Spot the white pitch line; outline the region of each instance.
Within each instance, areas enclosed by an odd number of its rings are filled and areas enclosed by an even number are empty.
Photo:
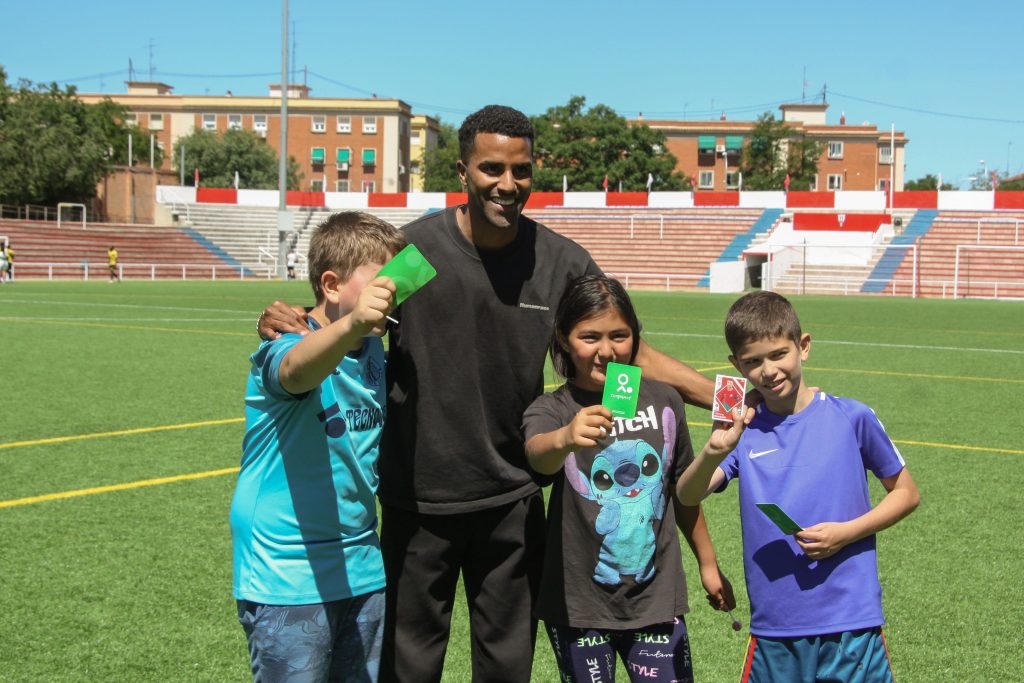
[[[17,299],[0,299],[0,305],[7,304],[56,305],[62,305],[78,307],[94,307],[157,310],[220,313],[237,313],[252,314],[253,310],[246,310],[192,307],[176,307],[138,304],[124,304],[62,301]]]
[[[126,323],[252,323],[252,317],[120,317],[115,320],[109,317],[31,317],[23,315],[0,315],[0,322],[23,323],[113,323],[117,322]]]
[[[825,344],[902,349],[968,352],[994,353],[1024,355],[1024,350],[959,347],[920,345],[898,344],[863,342],[858,342],[813,338],[813,344]],[[648,335],[716,339],[724,341],[724,337],[720,335],[691,333],[653,332],[644,330],[644,334]]]

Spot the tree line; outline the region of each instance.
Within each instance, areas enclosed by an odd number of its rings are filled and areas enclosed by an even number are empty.
[[[74,86],[36,85],[24,80],[9,85],[5,71],[0,65],[0,203],[53,205],[61,201],[85,202],[94,197],[98,183],[117,166],[128,163],[130,134],[135,137],[131,152],[132,164],[149,163],[149,131],[135,126],[126,107],[107,99],[93,105],[79,101]],[[630,191],[683,191],[692,189],[693,180],[675,170],[677,160],[667,148],[665,135],[641,122],[629,122],[603,103],[588,107],[584,97],[574,96],[564,105],[555,106],[532,118],[535,129],[534,151],[536,162],[533,187],[539,191],[599,191],[603,189]],[[194,169],[198,169],[202,186],[231,188],[237,180],[240,187],[255,189],[277,188],[278,152],[250,130],[214,132],[198,129],[176,141],[171,162],[177,173],[184,157],[186,184],[192,183]],[[748,190],[808,190],[816,175],[821,146],[766,112],[757,120],[744,146],[738,170],[742,175],[742,188]],[[424,189],[428,191],[459,191],[461,187],[455,168],[459,153],[456,127],[442,121],[437,144],[423,157]],[[932,174],[906,183],[906,189],[939,189],[938,179]],[[302,180],[297,161],[289,156],[287,188],[298,189]],[[993,179],[978,171],[972,179],[972,189],[992,189]],[[1024,189],[1024,178],[996,180],[999,189]],[[155,150],[154,166],[162,165],[163,150]],[[941,189],[954,189],[944,182]]]

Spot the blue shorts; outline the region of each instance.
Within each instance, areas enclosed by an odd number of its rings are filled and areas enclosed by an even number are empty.
[[[254,683],[319,683],[328,681],[370,683],[377,682],[382,639],[385,595],[382,589],[371,593],[332,602],[304,605],[269,605],[242,600],[237,600],[238,616],[247,638]]]
[[[893,679],[883,634],[880,627],[816,636],[793,638],[750,637],[741,680],[742,683],[807,683],[824,682],[847,683],[892,683]]]

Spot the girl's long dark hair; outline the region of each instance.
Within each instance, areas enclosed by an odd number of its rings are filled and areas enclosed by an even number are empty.
[[[575,369],[568,347],[568,339],[573,328],[581,321],[593,318],[612,308],[617,309],[632,331],[632,347],[628,363],[633,364],[639,348],[640,338],[639,321],[629,296],[619,281],[605,276],[585,275],[572,281],[562,296],[556,311],[554,328],[549,346],[553,367],[558,374],[570,380],[574,379]]]

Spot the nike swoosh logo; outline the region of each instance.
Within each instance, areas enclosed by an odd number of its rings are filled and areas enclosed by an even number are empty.
[[[755,459],[768,454],[778,451],[778,448],[768,450],[759,452],[755,452],[751,450],[748,455],[750,459]]]

